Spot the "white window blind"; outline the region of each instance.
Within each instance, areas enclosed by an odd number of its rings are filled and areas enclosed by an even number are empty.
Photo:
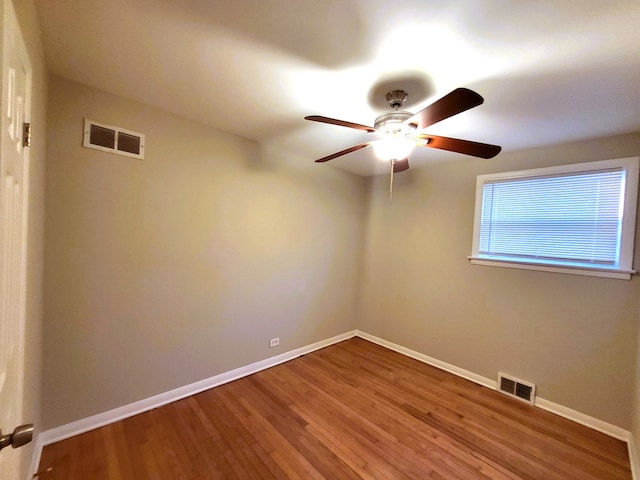
[[[634,158],[509,173],[479,176],[476,215],[472,259],[479,259],[586,269],[631,271],[631,264],[635,223],[635,201],[637,189],[638,161]]]
[[[616,171],[570,175],[566,176],[492,182],[484,184],[480,245],[479,254],[507,256],[531,259],[550,259],[616,265],[619,239],[621,228],[624,172],[620,169]]]

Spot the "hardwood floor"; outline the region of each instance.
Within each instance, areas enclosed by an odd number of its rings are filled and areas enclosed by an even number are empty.
[[[600,433],[396,353],[357,337],[205,392],[44,448],[39,470],[54,469],[40,478],[45,480],[80,479],[305,479],[542,479],[547,480],[632,479],[626,444]]]

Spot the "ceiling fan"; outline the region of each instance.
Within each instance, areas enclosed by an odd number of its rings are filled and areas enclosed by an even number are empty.
[[[450,151],[487,159],[496,156],[501,150],[500,146],[434,135],[420,132],[425,128],[450,117],[482,104],[484,100],[482,96],[475,92],[466,88],[457,88],[427,107],[415,114],[399,110],[409,96],[404,90],[393,90],[387,94],[386,99],[393,110],[376,117],[373,127],[351,122],[315,115],[305,117],[306,120],[321,122],[364,131],[372,134],[376,133],[380,135],[378,139],[359,144],[316,160],[315,162],[325,162],[350,153],[372,146],[380,158],[391,162],[391,174],[409,170],[408,155],[416,145]]]

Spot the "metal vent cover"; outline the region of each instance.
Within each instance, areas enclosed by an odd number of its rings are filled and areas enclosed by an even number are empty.
[[[121,155],[137,158],[144,158],[144,142],[145,138],[143,134],[122,128],[104,124],[85,118],[84,121],[84,129],[83,146],[89,148],[105,151]]]
[[[535,402],[535,384],[507,375],[503,373],[498,373],[498,390],[503,393],[533,405]]]
[[[91,123],[89,134],[90,144],[94,146],[99,146],[110,149],[115,149],[116,141],[116,131],[108,128],[102,127]]]

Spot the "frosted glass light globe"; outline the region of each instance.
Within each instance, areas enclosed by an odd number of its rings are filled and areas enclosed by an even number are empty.
[[[388,134],[373,144],[374,151],[377,157],[384,161],[401,160],[407,158],[415,146],[415,141],[401,134]]]

